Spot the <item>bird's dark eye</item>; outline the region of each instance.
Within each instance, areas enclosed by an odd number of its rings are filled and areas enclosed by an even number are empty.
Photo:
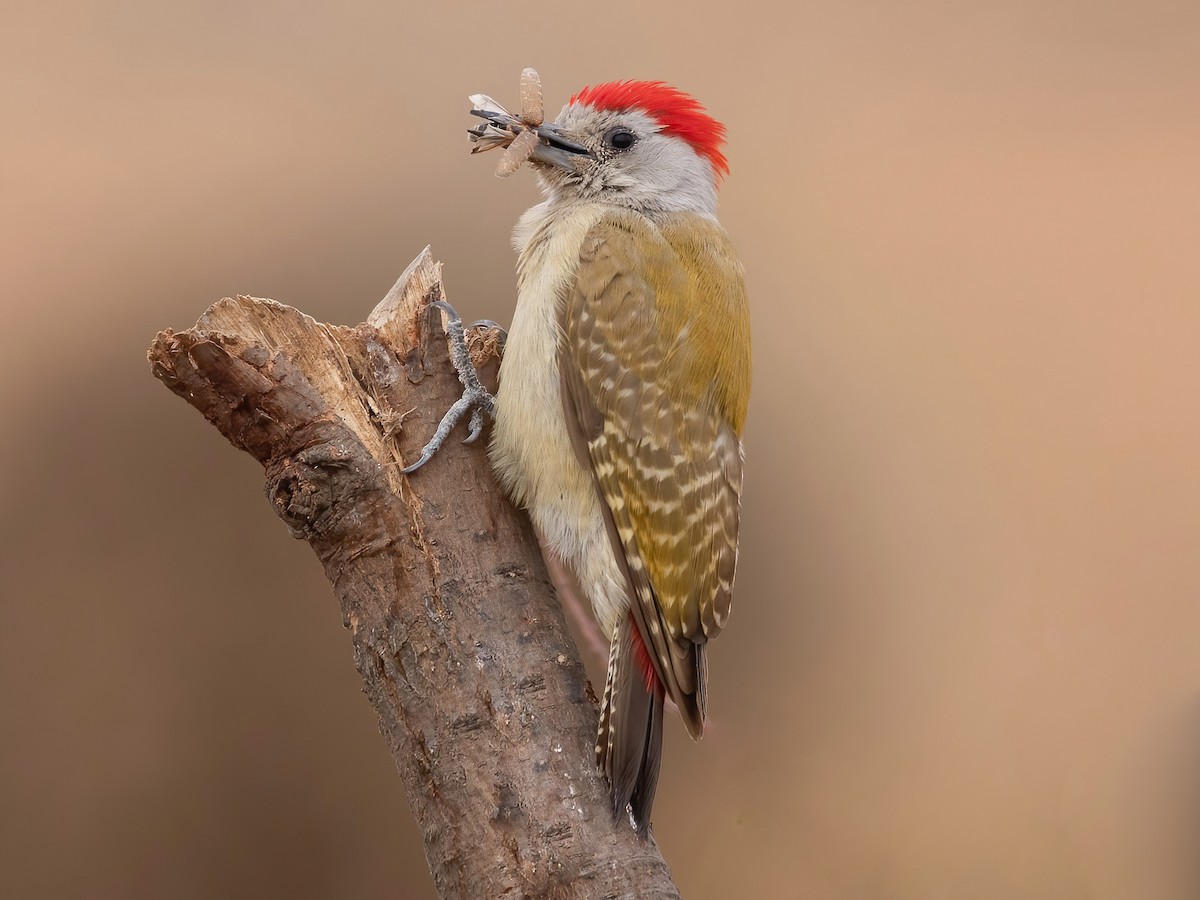
[[[605,137],[605,143],[614,150],[622,151],[631,148],[635,143],[637,139],[636,135],[631,131],[625,128],[616,128],[609,132]]]

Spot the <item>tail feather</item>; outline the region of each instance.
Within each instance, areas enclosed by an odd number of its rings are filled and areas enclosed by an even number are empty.
[[[630,800],[630,804],[639,835],[644,838],[648,832],[651,811],[654,799],[660,767],[662,751],[662,734],[664,703],[663,693],[661,689],[651,697],[650,719],[642,762],[643,777],[639,777]]]
[[[609,783],[614,813],[620,817],[630,806],[639,836],[646,837],[661,761],[662,725],[665,691],[651,667],[648,672],[640,660],[647,653],[631,617],[626,616],[612,642],[597,745],[597,764]]]

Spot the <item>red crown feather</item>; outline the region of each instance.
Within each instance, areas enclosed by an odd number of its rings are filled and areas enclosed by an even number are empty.
[[[728,162],[721,149],[725,136],[725,127],[706,112],[699,102],[689,95],[661,81],[620,81],[585,87],[570,98],[570,102],[586,104],[600,110],[619,111],[638,109],[652,116],[661,126],[664,132],[676,135],[689,143],[696,152],[709,160],[718,178],[730,172]]]

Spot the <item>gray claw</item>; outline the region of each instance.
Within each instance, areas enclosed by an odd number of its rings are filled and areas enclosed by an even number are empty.
[[[431,459],[436,449],[432,451],[425,448],[420,457],[415,463],[401,469],[402,475],[410,475],[416,471]]]
[[[469,431],[468,435],[463,442],[465,444],[471,444],[481,435],[484,423],[483,416],[483,409],[477,405],[473,410],[469,425]]]
[[[461,398],[453,404],[443,417],[434,434],[422,450],[418,460],[400,471],[406,475],[413,473],[431,459],[463,416],[470,410],[469,433],[463,443],[472,443],[481,435],[484,423],[484,414],[494,417],[495,402],[493,396],[482,385],[471,361],[462,321],[451,305],[445,301],[439,300],[429,305],[444,310],[447,314],[447,340],[450,357],[464,389]],[[488,320],[481,320],[487,323],[484,327],[494,327],[500,330],[502,343],[506,332],[495,323]]]

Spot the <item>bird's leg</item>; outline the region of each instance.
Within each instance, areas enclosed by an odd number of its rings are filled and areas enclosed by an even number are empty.
[[[431,459],[440,448],[457,423],[470,411],[469,432],[463,443],[473,443],[482,433],[484,414],[495,417],[495,398],[482,385],[472,362],[463,323],[456,311],[447,301],[439,300],[430,304],[430,309],[439,308],[447,314],[447,342],[450,359],[464,388],[462,396],[445,414],[431,438],[422,450],[418,460],[402,470],[403,474],[410,475]],[[473,323],[470,328],[494,328],[500,331],[500,348],[503,348],[506,332],[496,323],[490,320],[480,320]]]

